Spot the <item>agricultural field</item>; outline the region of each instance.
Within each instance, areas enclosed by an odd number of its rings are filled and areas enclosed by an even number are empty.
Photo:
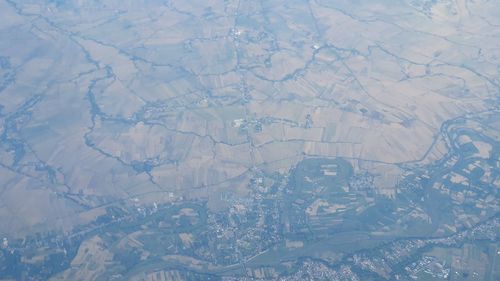
[[[394,280],[500,280],[500,4],[486,0],[385,0],[363,1],[339,0],[212,0],[120,1],[0,0],[0,280]]]

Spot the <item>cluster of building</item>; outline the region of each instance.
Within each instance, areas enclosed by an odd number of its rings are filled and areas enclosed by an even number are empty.
[[[419,274],[425,273],[440,279],[447,279],[450,273],[450,266],[434,257],[430,256],[420,256],[419,250],[427,246],[457,247],[468,241],[482,240],[497,241],[499,233],[498,230],[500,226],[500,218],[494,218],[471,228],[447,237],[437,238],[400,240],[392,243],[378,250],[361,254],[355,254],[349,259],[356,266],[364,270],[376,273],[377,275],[386,279],[390,279],[392,274],[396,277],[395,273],[399,270],[398,266],[404,266],[403,270],[409,276],[415,279],[420,278]],[[408,264],[404,262],[414,259],[416,260]]]
[[[431,277],[446,280],[450,273],[450,267],[446,263],[439,260],[435,257],[429,256],[425,256],[408,266],[404,267],[406,271],[412,279],[418,279],[420,274],[425,273]]]

